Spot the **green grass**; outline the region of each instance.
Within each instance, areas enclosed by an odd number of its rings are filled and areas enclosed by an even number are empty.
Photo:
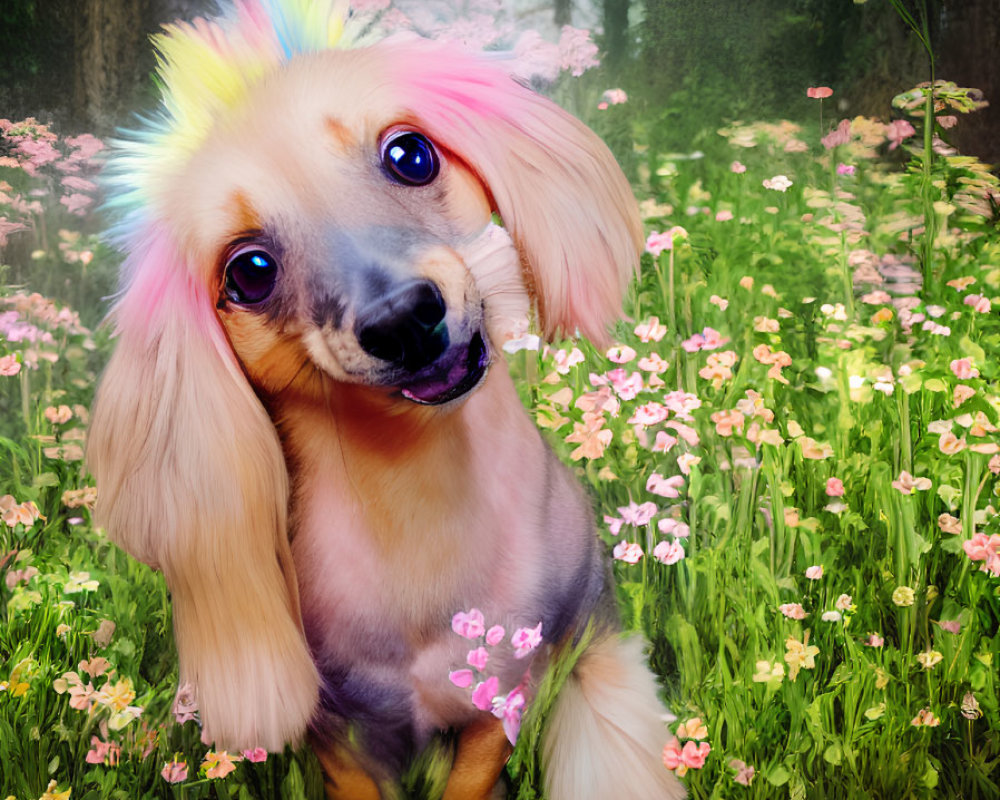
[[[878,124],[857,119],[847,141],[827,150],[815,129],[758,123],[729,125],[700,158],[677,158],[642,148],[643,128],[631,113],[613,106],[594,122],[607,131],[626,124],[643,166],[637,188],[650,232],[674,229],[672,248],[644,256],[610,355],[581,340],[509,355],[525,404],[556,449],[593,493],[601,534],[614,561],[625,625],[645,631],[668,703],[677,715],[682,742],[704,734],[709,756],[682,778],[697,798],[1000,797],[1000,716],[996,681],[1000,656],[1000,577],[970,558],[1000,545],[997,517],[1000,322],[987,305],[1000,303],[1000,241],[996,228],[996,181],[982,164],[954,153],[924,160],[920,118],[911,118],[918,133],[891,151]],[[5,341],[23,368],[0,380],[0,494],[10,494],[0,528],[0,766],[0,796],[29,800],[72,788],[72,797],[321,797],[321,777],[308,751],[271,754],[263,764],[240,760],[225,778],[208,778],[196,722],[175,723],[171,712],[177,680],[167,592],[159,575],[119,553],[64,492],[88,486],[78,445],[107,340],[10,287],[5,328],[17,321],[35,326],[35,341]],[[9,234],[10,278],[79,303],[88,323],[99,317],[92,293],[114,273],[112,256],[96,247],[83,265],[58,249],[59,229],[91,231],[97,222],[65,212],[51,174],[0,167],[7,199],[49,180],[50,198],[39,214],[0,199],[0,216],[25,222],[28,230]],[[528,714],[511,771],[518,799],[540,798],[533,748],[545,716]],[[97,693],[89,711],[74,708],[70,671]],[[169,785],[159,773],[173,759],[187,763],[187,781]],[[87,763],[97,741],[117,744],[115,763]],[[632,503],[655,513],[612,533]],[[16,521],[14,505],[35,502],[41,517]],[[667,327],[657,339],[637,327],[655,317]],[[661,495],[646,489],[653,472],[669,480]],[[52,422],[44,409],[66,405],[70,419]],[[762,185],[779,174],[792,180],[784,192]],[[565,367],[574,347],[583,360]]]

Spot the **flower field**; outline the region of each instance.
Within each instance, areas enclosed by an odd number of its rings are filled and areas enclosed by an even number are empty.
[[[647,226],[647,251],[610,349],[598,350],[584,340],[544,344],[528,332],[504,346],[530,415],[593,495],[600,534],[615,568],[625,627],[644,631],[674,719],[664,728],[664,761],[698,798],[1000,797],[1000,526],[994,506],[1000,503],[1000,321],[992,307],[1000,302],[1000,186],[986,166],[947,147],[947,129],[977,105],[970,91],[942,82],[899,95],[892,124],[864,118],[813,124],[734,122],[705,139],[701,153],[655,153],[622,95],[608,91],[588,121],[618,141],[626,130],[640,167],[635,188]],[[35,122],[1,123],[0,134],[0,256],[6,288],[0,301],[0,577],[0,798],[320,798],[323,780],[311,753],[215,752],[200,741],[196,709],[178,690],[167,593],[161,577],[118,551],[90,521],[95,494],[82,462],[89,402],[109,345],[100,297],[112,291],[115,258],[95,237],[102,223],[92,204],[101,143],[91,137],[62,140]],[[540,798],[533,746],[545,715],[529,707],[510,769],[512,798]],[[817,117],[826,93],[803,89]],[[550,687],[545,685],[535,704],[544,710]]]

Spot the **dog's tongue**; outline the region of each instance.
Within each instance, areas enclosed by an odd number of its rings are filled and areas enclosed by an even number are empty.
[[[425,380],[402,389],[403,396],[414,402],[427,405],[438,405],[459,397],[473,389],[480,381],[489,362],[489,354],[480,334],[476,333],[470,342],[466,358],[458,361],[440,378]]]

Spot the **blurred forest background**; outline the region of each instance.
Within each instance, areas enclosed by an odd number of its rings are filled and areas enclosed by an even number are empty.
[[[929,78],[927,56],[887,0],[558,0],[513,0],[516,14],[547,17],[555,28],[566,23],[591,28],[603,51],[602,82],[627,90],[637,112],[656,121],[653,143],[680,152],[697,148],[698,135],[734,118],[799,118],[814,111],[803,94],[807,86],[826,85],[835,88],[836,118],[861,114],[888,118],[891,96]],[[0,5],[0,117],[17,119],[32,115],[66,133],[87,131],[103,137],[129,120],[130,113],[152,105],[155,96],[151,74],[154,64],[147,37],[166,21],[195,16],[211,7],[210,0],[4,0]],[[1000,6],[999,0],[905,0],[904,4],[926,5],[937,61],[936,77],[981,89],[992,105],[963,124],[952,140],[961,151],[994,164],[1000,161]]]

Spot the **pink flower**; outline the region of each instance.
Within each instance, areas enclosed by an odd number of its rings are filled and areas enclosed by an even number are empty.
[[[641,374],[637,371],[629,374],[624,370],[620,368],[608,372],[607,377],[611,382],[614,389],[621,399],[626,401],[634,399],[644,387],[644,382]]]
[[[641,546],[636,543],[631,543],[622,541],[617,544],[613,550],[612,554],[614,559],[623,561],[629,564],[636,564],[642,558],[643,554]]]
[[[522,688],[518,686],[505,697],[494,697],[492,713],[503,722],[503,728],[509,742],[514,746],[520,728],[522,714],[526,701]]]
[[[105,763],[110,766],[117,766],[120,756],[120,745],[114,742],[106,742],[101,740],[98,736],[94,735],[91,739],[92,743],[92,749],[86,753],[85,761],[90,764],[101,764]]]
[[[741,162],[737,161],[733,161],[730,166],[730,171],[736,174],[740,174],[745,173],[747,168]]]
[[[838,497],[843,496],[845,492],[845,488],[842,481],[835,477],[830,477],[826,483],[826,494],[831,497]]]
[[[82,215],[84,211],[89,205],[93,203],[93,198],[89,196],[79,193],[74,193],[60,198],[60,203],[64,205],[70,213],[77,215]]]
[[[659,322],[658,317],[653,316],[646,321],[635,326],[634,333],[642,342],[647,343],[651,341],[659,342],[664,337],[667,332],[667,328]]]
[[[765,188],[776,191],[785,192],[794,184],[785,174],[780,174],[768,179],[764,179],[762,184]]]
[[[866,646],[878,648],[884,646],[884,638],[875,633],[869,633],[864,642]]]
[[[202,766],[205,770],[206,777],[211,779],[224,778],[236,769],[232,759],[226,751],[218,751],[220,752],[209,751],[205,757]]]
[[[169,762],[165,762],[160,774],[164,780],[170,783],[179,783],[187,780],[188,774],[188,769],[187,764],[184,760],[179,762],[175,759]]]
[[[566,25],[562,27],[559,43],[559,50],[562,69],[569,70],[574,77],[578,77],[591,68],[599,65],[597,46],[591,41],[589,31]]]
[[[807,97],[817,99],[823,99],[829,97],[833,94],[832,88],[824,86],[818,87],[809,87],[807,90]]]
[[[959,634],[961,629],[961,621],[956,619],[957,620],[941,620],[937,623],[942,630],[952,634]]]
[[[475,639],[482,635],[485,631],[484,618],[482,612],[478,609],[474,608],[467,612],[459,612],[455,614],[452,620],[452,628],[454,632],[463,637],[469,639]]]
[[[198,721],[197,712],[198,710],[194,687],[190,682],[186,682],[179,686],[175,698],[172,710],[176,723],[181,725],[188,721]]]
[[[542,643],[542,622],[539,622],[535,627],[531,628],[524,627],[516,629],[511,638],[511,643],[515,650],[514,656],[518,659],[523,658],[535,650]]]
[[[729,221],[733,219],[733,213],[728,210],[721,210],[716,213],[715,218],[716,221],[719,222]]]
[[[801,604],[797,603],[787,603],[779,606],[779,611],[785,616],[791,619],[800,620],[804,619],[807,615]]]
[[[691,447],[697,447],[700,442],[700,438],[696,430],[690,426],[684,424],[675,419],[666,423],[665,427],[672,429],[677,432],[680,437]],[[682,466],[681,468],[683,473],[688,474]]]
[[[646,483],[646,490],[663,497],[672,498],[676,498],[680,496],[680,490],[683,486],[684,482],[684,477],[680,475],[665,478],[658,473],[652,473]]]
[[[806,577],[811,580],[818,580],[822,578],[824,571],[822,565],[814,565],[806,569],[805,574]]]
[[[632,417],[629,418],[628,423],[648,426],[657,424],[666,420],[668,416],[668,409],[659,403],[651,402],[637,408]]]
[[[633,501],[626,507],[620,507],[617,509],[622,516],[625,523],[639,527],[647,525],[659,510],[655,503],[650,501],[642,504],[637,504]]]
[[[702,332],[703,342],[702,349],[707,350],[711,350],[716,349],[729,341],[729,339],[724,337],[716,330],[710,327],[705,327]]]
[[[485,638],[486,644],[490,646],[494,646],[500,642],[505,637],[505,629],[500,625],[495,625],[487,630]]]
[[[12,353],[0,357],[0,376],[12,376],[18,374],[21,369],[21,365],[17,360],[16,354]]]
[[[738,759],[735,759],[728,765],[737,772],[733,777],[733,781],[745,786],[750,786],[755,776],[755,768]]]
[[[472,685],[474,677],[472,670],[468,669],[461,669],[449,672],[449,679],[452,684],[459,688],[466,688]]]
[[[664,541],[657,544],[653,550],[653,555],[657,560],[666,565],[671,565],[676,563],[683,559],[686,554],[683,547],[679,541],[674,540],[669,542]]]
[[[613,88],[605,91],[602,96],[602,100],[607,104],[612,105],[624,104],[629,100],[626,92],[619,88]]]
[[[669,367],[669,363],[663,359],[656,353],[653,353],[638,360],[637,365],[641,370],[657,374],[664,372]]]
[[[607,358],[614,363],[621,364],[629,362],[635,359],[636,355],[636,351],[632,348],[626,345],[619,345],[609,349],[606,354]]]
[[[674,226],[670,230],[663,232],[653,232],[647,237],[646,246],[646,251],[650,253],[654,258],[658,257],[663,250],[672,250],[674,246],[674,239],[687,237],[687,233],[685,229],[679,226]]]
[[[660,452],[664,453],[669,452],[672,448],[679,440],[663,431],[657,431],[654,443],[651,449],[654,452]]]
[[[886,125],[886,131],[887,137],[890,143],[889,150],[894,150],[907,138],[914,135],[916,132],[912,125],[907,120],[894,120]]]
[[[704,766],[705,760],[711,749],[709,742],[701,742],[696,744],[694,741],[686,741],[681,752],[681,759],[686,766],[693,769],[699,769]]]
[[[837,174],[840,175],[852,176],[855,175],[856,169],[854,165],[850,165],[842,163],[837,165]]]
[[[979,370],[975,368],[969,358],[953,359],[949,365],[950,369],[957,378],[964,380],[974,378],[979,376]]]
[[[1000,535],[995,534],[988,536],[982,533],[975,533],[971,539],[963,542],[963,549],[972,562],[984,561],[982,570],[991,572],[995,576],[1000,575]]]
[[[830,150],[840,145],[847,144],[850,140],[850,120],[844,119],[838,125],[838,127],[822,138],[821,142],[826,149]]]
[[[672,411],[681,419],[691,419],[690,412],[701,407],[701,401],[693,394],[678,390],[674,390],[664,395],[664,402],[668,409]]]
[[[963,304],[971,306],[978,313],[989,313],[991,310],[991,303],[990,299],[984,296],[976,294],[969,294],[963,300]]]
[[[493,699],[497,695],[499,686],[499,678],[496,676],[491,676],[477,685],[472,694],[472,703],[479,709],[485,711],[491,711],[493,706]]]
[[[258,747],[253,749],[243,750],[242,754],[245,759],[253,763],[261,763],[266,761],[268,754],[266,749]]]
[[[621,528],[624,523],[623,519],[606,515],[604,514],[603,521],[608,525],[610,533],[615,536],[619,535]]]
[[[667,517],[658,521],[657,526],[659,531],[666,535],[671,535],[676,538],[686,538],[690,536],[690,528],[688,524],[672,518]]]
[[[672,770],[676,770],[682,763],[682,747],[677,737],[673,737],[664,747],[662,753],[662,760],[667,769]]]
[[[681,346],[686,352],[691,353],[696,352],[702,349],[704,345],[704,338],[702,334],[694,334],[691,338],[681,341]]]
[[[468,652],[467,657],[467,663],[480,672],[484,670],[489,659],[489,654],[485,647],[481,646]]]

